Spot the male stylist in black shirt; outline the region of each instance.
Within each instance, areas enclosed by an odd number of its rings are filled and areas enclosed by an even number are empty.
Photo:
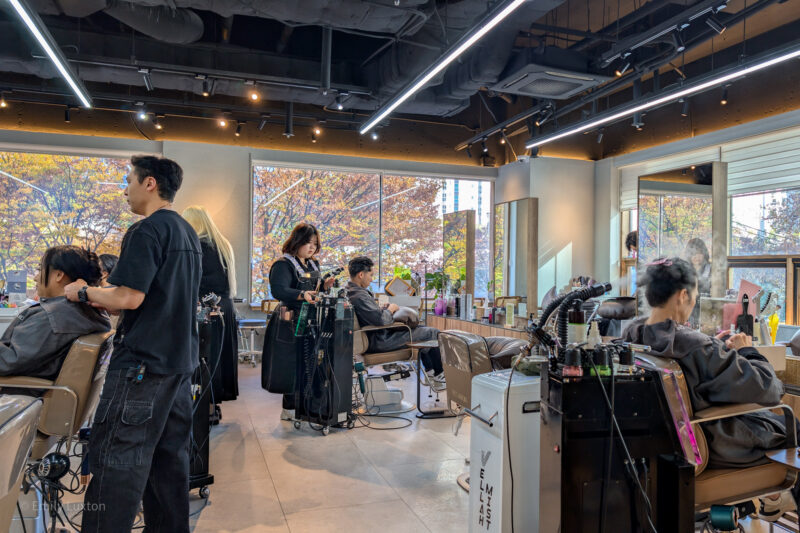
[[[195,315],[201,272],[201,247],[195,231],[171,206],[182,181],[182,170],[174,161],[150,156],[134,156],[125,194],[132,212],[146,217],[131,226],[123,239],[119,261],[108,279],[110,288],[89,287],[81,280],[66,286],[66,296],[72,301],[81,301],[113,311],[121,310],[121,318],[114,340],[114,349],[108,373],[91,430],[89,453],[92,478],[86,493],[82,524],[82,533],[130,532],[141,501],[144,509],[145,530],[149,533],[189,533],[189,447],[192,413],[190,377],[198,364],[198,340]]]

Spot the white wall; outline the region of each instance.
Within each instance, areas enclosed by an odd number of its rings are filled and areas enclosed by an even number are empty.
[[[498,174],[495,184],[495,198],[494,203],[498,204],[531,197],[530,190],[531,183],[530,176],[530,161],[517,161],[501,166],[498,170]]]
[[[155,141],[0,130],[0,151],[26,151],[48,153],[64,153],[127,158],[134,154],[161,154],[176,161],[184,169],[184,182],[176,197],[175,208],[179,211],[190,205],[202,205],[206,207],[222,231],[232,243],[237,263],[237,297],[249,299],[249,271],[251,228],[251,162],[256,161],[274,162],[278,164],[367,170],[439,177],[452,177],[495,180],[498,168],[486,167],[436,164],[399,160],[366,158],[258,149],[243,147],[172,141]]]
[[[538,293],[540,301],[549,289],[555,285],[559,289],[565,286],[573,276],[594,274],[594,162],[542,157],[531,159],[530,195],[539,199],[539,266]]]
[[[612,164],[611,160],[602,160],[595,163],[594,188],[594,240],[595,244],[594,275],[598,281],[616,281],[619,277],[620,269],[619,256],[621,233],[621,222],[619,208],[619,171]]]

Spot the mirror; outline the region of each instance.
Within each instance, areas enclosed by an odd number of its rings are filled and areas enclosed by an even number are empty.
[[[636,272],[644,272],[650,262],[663,257],[680,257],[692,264],[698,274],[700,295],[719,297],[724,296],[727,255],[727,177],[723,163],[706,163],[640,176],[639,181],[637,223],[638,239],[629,241],[637,243]],[[631,276],[631,289],[635,291],[635,274]],[[700,320],[696,312],[689,322]],[[644,299],[640,298],[640,309]]]
[[[529,312],[534,312],[537,300],[538,260],[538,200],[533,197],[495,205],[495,230],[494,299],[504,296],[519,296],[524,298]]]
[[[443,215],[443,270],[457,291],[466,294],[474,294],[475,262],[475,210],[464,210]]]

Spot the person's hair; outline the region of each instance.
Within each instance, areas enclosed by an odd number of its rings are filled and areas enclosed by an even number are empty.
[[[638,247],[638,231],[631,231],[626,237],[625,241],[625,245],[626,249],[630,252],[633,247]]]
[[[100,254],[99,259],[103,273],[110,275],[117,263],[119,258],[113,254]]]
[[[307,223],[298,223],[293,229],[289,237],[282,245],[282,253],[292,255],[296,255],[299,248],[310,242],[316,238],[316,250],[314,255],[318,254],[322,248],[320,236],[316,227]]]
[[[51,270],[60,270],[73,281],[82,279],[92,286],[97,286],[102,278],[102,269],[98,258],[95,253],[79,247],[70,245],[62,245],[48,248],[42,256],[40,268],[42,285],[47,286]]]
[[[225,269],[227,274],[230,294],[231,297],[235,296],[236,288],[235,263],[234,255],[232,246],[218,228],[209,214],[203,206],[190,206],[183,211],[182,216],[195,230],[199,238],[208,240],[213,244],[217,251],[221,263]]]
[[[687,243],[685,251],[685,255],[687,260],[691,261],[691,259],[694,255],[699,253],[703,255],[704,265],[710,263],[710,255],[708,249],[703,240],[699,238],[693,238]]]
[[[667,259],[659,259],[647,265],[645,273],[639,283],[645,287],[645,296],[650,306],[657,307],[664,305],[674,294],[684,289],[690,291],[697,287],[697,273],[690,263],[680,258],[674,257]]]
[[[375,263],[368,257],[364,256],[359,256],[351,259],[348,264],[348,271],[351,278],[353,278],[361,272],[366,272],[371,270]]]
[[[132,156],[131,163],[139,183],[143,182],[145,178],[151,176],[156,180],[159,197],[165,200],[172,202],[182,183],[183,175],[182,168],[175,162],[169,159],[152,156]]]

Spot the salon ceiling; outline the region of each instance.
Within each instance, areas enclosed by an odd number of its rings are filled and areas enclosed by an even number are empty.
[[[173,138],[296,150],[471,163],[464,152],[455,152],[454,146],[487,128],[541,102],[552,101],[556,111],[589,94],[602,94],[594,111],[632,99],[631,81],[658,68],[662,87],[683,74],[689,77],[794,40],[800,29],[800,2],[771,0],[617,0],[531,0],[390,118],[376,144],[359,137],[356,126],[432,62],[495,3],[484,0],[128,0],[30,0],[94,98],[96,109],[90,112],[74,110],[68,125],[63,110],[78,103],[8,7],[0,15],[0,89],[17,110],[0,110],[0,127],[155,138]],[[793,84],[778,83],[762,88],[752,79],[730,87],[739,100],[724,113],[711,113],[718,106],[700,105],[709,96],[697,96],[689,127],[678,113],[653,112],[645,119],[649,126],[637,132],[627,122],[607,128],[602,142],[580,135],[544,148],[540,153],[594,159],[697,134],[707,127],[714,129],[800,107]],[[507,129],[511,147],[489,138],[487,159],[472,149],[472,164],[501,164],[522,153],[531,123],[523,121]],[[331,28],[330,88],[325,87],[326,61],[322,61],[325,29]],[[294,139],[283,136],[287,101],[294,103]],[[671,30],[639,46],[661,24],[673,18],[683,30]],[[215,119],[243,122],[242,136],[220,130]],[[310,128],[322,120],[326,134],[312,140]],[[146,121],[135,120],[133,113],[143,105],[151,115]],[[562,124],[581,118],[579,112],[559,118]],[[165,128],[156,131],[151,120],[158,114]],[[784,73],[788,82],[798,73],[796,64]],[[711,26],[716,22],[728,27],[720,36]],[[757,97],[765,92],[772,97],[768,103]],[[620,78],[614,73],[631,64]]]

